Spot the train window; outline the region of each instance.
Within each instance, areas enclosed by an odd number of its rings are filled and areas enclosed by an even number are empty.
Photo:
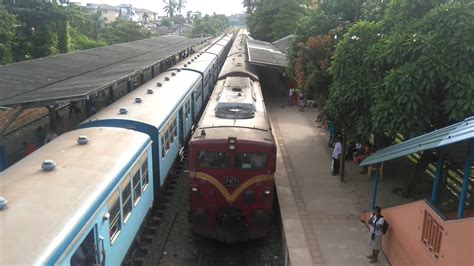
[[[185,118],[189,117],[191,111],[190,106],[191,105],[190,102],[190,97],[188,97],[185,102],[184,107],[184,116]]]
[[[141,163],[142,182],[142,190],[145,191],[147,187],[148,183],[148,177],[149,179],[148,170],[148,152],[145,152],[142,156],[140,161]]]
[[[136,205],[138,202],[141,196],[141,192],[140,175],[140,165],[138,161],[134,166],[133,168],[132,175],[133,189],[134,193],[133,197],[134,201],[134,205]]]
[[[200,100],[202,92],[202,86],[200,82],[195,88],[195,100],[196,102]]]
[[[224,168],[228,167],[229,156],[228,153],[220,152],[204,151],[200,151],[199,155],[198,156],[198,163],[199,167],[214,168]]]
[[[120,210],[119,191],[117,190],[112,193],[112,194],[108,201],[109,215],[109,231],[111,244],[114,244],[113,243],[117,237],[121,229],[121,219]]]
[[[263,153],[252,153],[248,152],[250,153],[238,153],[236,154],[234,163],[234,167],[241,169],[250,169],[252,170],[265,169],[265,168],[267,164],[267,154]]]
[[[123,209],[123,220],[124,224],[126,223],[131,213],[132,209],[132,202],[131,187],[131,183],[130,174],[127,174],[125,178],[122,182],[121,187],[122,211]]]

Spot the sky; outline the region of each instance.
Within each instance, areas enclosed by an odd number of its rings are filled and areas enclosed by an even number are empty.
[[[213,13],[229,15],[235,14],[244,13],[244,9],[242,5],[242,0],[187,0],[186,7],[182,13],[185,17],[187,10],[196,11],[201,11],[202,15],[207,14],[212,15]],[[71,0],[71,2],[81,2],[83,6],[87,3],[106,4],[116,6],[122,4],[132,4],[132,6],[142,8],[148,9],[157,12],[161,16],[166,15],[163,9],[165,5],[162,0]]]

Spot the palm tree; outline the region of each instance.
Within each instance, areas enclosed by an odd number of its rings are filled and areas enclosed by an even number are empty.
[[[174,12],[177,7],[177,2],[176,4],[175,0],[163,0],[164,4],[165,2],[165,7],[163,9],[168,15],[171,19],[174,15]]]
[[[256,7],[256,2],[258,1],[254,0],[243,0],[242,5],[243,3],[243,5],[246,9],[246,13],[249,14],[253,13],[253,11],[254,11]]]
[[[178,0],[176,7],[177,12],[180,14],[181,14],[182,8],[183,10],[186,6],[185,5],[187,2],[187,0]]]

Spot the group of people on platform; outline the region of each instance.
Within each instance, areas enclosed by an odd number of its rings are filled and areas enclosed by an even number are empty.
[[[329,134],[328,146],[333,148],[331,170],[332,175],[338,175],[340,168],[340,161],[342,157],[346,160],[351,160],[358,165],[367,157],[375,152],[375,147],[366,141],[363,145],[361,141],[356,141],[350,144],[348,150],[344,156],[342,156],[342,136],[337,133],[336,125],[332,120],[327,123]],[[367,166],[362,166],[360,173],[362,174],[366,174],[368,169]]]
[[[304,109],[306,101],[306,97],[304,92],[302,89],[298,89],[290,88],[288,90],[283,87],[282,88],[282,103],[281,108],[284,108],[285,104],[289,105],[287,106],[299,106],[299,111],[304,112]],[[286,103],[285,101],[286,98]]]

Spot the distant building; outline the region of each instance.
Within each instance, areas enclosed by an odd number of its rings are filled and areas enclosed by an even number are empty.
[[[106,24],[110,23],[120,18],[133,21],[140,22],[144,24],[155,22],[158,20],[158,13],[150,10],[139,8],[135,8],[129,4],[123,4],[119,6],[112,6],[104,4],[87,3],[84,9],[91,13],[100,12],[102,18]]]
[[[151,23],[153,22],[157,22],[159,18],[158,13],[150,10],[139,8],[135,8],[135,11],[139,22],[143,22],[143,24]]]

